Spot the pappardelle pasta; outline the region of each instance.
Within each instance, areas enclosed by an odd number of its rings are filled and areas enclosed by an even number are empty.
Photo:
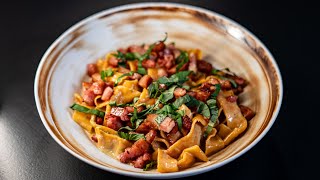
[[[191,167],[196,162],[207,162],[209,156],[221,150],[230,144],[247,129],[247,121],[254,117],[255,113],[248,107],[239,104],[238,96],[249,82],[238,76],[227,68],[221,69],[214,68],[211,64],[202,59],[202,52],[198,49],[185,50],[177,48],[174,43],[165,44],[167,33],[165,38],[150,45],[133,45],[110,53],[95,63],[87,65],[87,74],[91,79],[87,82],[82,82],[82,89],[80,94],[74,93],[73,113],[72,117],[87,133],[93,142],[100,150],[123,163],[127,163],[144,170],[155,169],[161,173],[176,172]]]

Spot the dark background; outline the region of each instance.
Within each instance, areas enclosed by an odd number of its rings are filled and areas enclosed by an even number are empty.
[[[269,49],[274,56],[282,73],[284,85],[284,95],[282,107],[277,119],[273,126],[267,134],[257,145],[242,156],[228,164],[213,171],[187,178],[234,179],[302,179],[313,177],[317,169],[310,163],[318,161],[318,152],[315,148],[318,144],[317,126],[319,119],[318,113],[315,107],[319,106],[316,100],[317,92],[316,84],[320,82],[311,79],[316,77],[319,46],[316,39],[318,38],[316,27],[319,22],[319,17],[316,6],[305,1],[297,3],[290,1],[286,3],[277,1],[241,1],[236,0],[210,1],[177,0],[172,2],[177,2],[200,6],[224,15],[238,22],[255,34]],[[122,176],[103,171],[87,164],[74,157],[58,145],[51,137],[43,126],[35,106],[33,91],[33,85],[36,69],[43,54],[53,41],[68,28],[84,18],[102,10],[119,5],[137,2],[133,0],[120,1],[116,0],[70,0],[66,1],[56,0],[54,1],[21,1],[1,2],[0,41],[0,135],[0,179],[6,180],[19,179],[101,179],[122,178]]]

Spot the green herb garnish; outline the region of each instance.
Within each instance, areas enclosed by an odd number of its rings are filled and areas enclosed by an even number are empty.
[[[219,110],[217,105],[217,101],[216,99],[219,93],[221,88],[220,84],[215,85],[216,89],[215,89],[214,93],[211,94],[211,99],[207,100],[207,103],[209,107],[211,115],[210,120],[207,127],[206,131],[204,133],[204,137],[207,137],[211,132],[215,123],[218,118]]]
[[[105,114],[105,113],[96,109],[90,109],[88,108],[75,103],[76,104],[74,104],[71,106],[70,107],[71,109],[81,112],[88,114],[92,114],[103,118]]]
[[[185,51],[181,51],[179,56],[177,57],[176,61],[177,65],[176,70],[179,71],[181,67],[189,61],[188,53]]]
[[[113,86],[117,86],[117,85],[121,80],[123,77],[127,76],[131,76],[135,73],[132,71],[128,72],[130,73],[121,74],[123,75],[119,76],[115,82],[115,85]]]
[[[136,141],[142,138],[145,139],[145,138],[144,134],[133,133],[119,132],[118,131],[118,135],[122,138],[128,140]]]
[[[112,69],[110,67],[109,69],[102,71],[101,71],[100,75],[102,80],[105,81],[105,77],[108,77],[113,76],[114,73]]]
[[[151,161],[150,163],[146,164],[146,165],[143,170],[146,171],[152,168],[156,165],[157,165],[157,162],[155,161]]]

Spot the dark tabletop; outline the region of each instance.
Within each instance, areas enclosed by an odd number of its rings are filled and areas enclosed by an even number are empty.
[[[213,171],[187,178],[226,179],[304,179],[311,176],[316,170],[309,163],[318,160],[317,151],[314,146],[318,146],[316,123],[319,119],[314,107],[319,106],[315,100],[318,88],[313,88],[320,82],[311,80],[317,72],[318,66],[314,64],[320,59],[317,55],[319,51],[315,40],[318,36],[315,29],[319,20],[318,11],[315,6],[305,2],[295,3],[291,1],[281,4],[277,1],[259,1],[255,0],[247,1],[230,0],[216,1],[203,1],[179,0],[175,1],[207,8],[224,15],[238,22],[255,34],[269,49],[274,56],[280,68],[284,82],[284,96],[281,110],[276,121],[268,133],[256,146],[240,157],[228,164]],[[99,11],[122,4],[137,2],[132,0],[121,1],[117,0],[70,0],[66,1],[57,0],[53,1],[12,1],[8,3],[1,2],[0,43],[0,137],[0,179],[6,180],[27,179],[113,179],[123,177],[93,167],[75,158],[56,143],[43,126],[35,106],[33,87],[36,69],[43,54],[53,41],[68,28],[82,19]],[[312,18],[317,21],[312,22]],[[308,4],[307,8],[304,4]]]

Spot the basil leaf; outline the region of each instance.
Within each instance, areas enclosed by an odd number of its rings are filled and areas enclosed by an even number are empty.
[[[217,102],[216,97],[217,97],[219,93],[221,88],[220,84],[217,84],[216,87],[215,92],[211,94],[211,99],[207,100],[207,103],[209,107],[211,115],[210,120],[208,124],[207,128],[204,134],[204,137],[207,137],[208,134],[210,134],[216,121],[218,118],[219,110],[217,106]]]
[[[108,69],[100,72],[101,79],[104,81],[105,81],[105,77],[108,77],[113,76],[114,73],[111,68]]]
[[[179,71],[181,67],[189,61],[188,53],[185,51],[181,51],[179,56],[177,57],[176,61],[177,65],[176,70]]]
[[[118,132],[119,137],[123,138],[124,139],[129,140],[136,141],[143,138],[144,140],[145,138],[144,134],[132,133]]]
[[[210,118],[210,112],[209,108],[204,102],[200,101],[198,101],[199,105],[198,106],[197,112],[201,114],[206,118]]]
[[[150,163],[146,164],[146,166],[142,169],[145,171],[146,171],[154,167],[157,163],[156,161],[151,161]]]
[[[185,104],[191,101],[191,96],[190,95],[186,95],[184,96],[183,96],[175,100],[175,101],[172,105],[177,109],[183,104]]]
[[[220,84],[216,84],[215,86],[216,88],[214,92],[214,93],[211,94],[211,98],[216,98],[218,95],[221,89],[221,85]]]
[[[128,126],[122,127],[117,131],[126,130],[131,131],[135,131],[140,125],[144,120],[145,119],[137,119],[135,122],[135,124],[133,124],[133,128],[132,128]]]
[[[148,94],[150,98],[156,98],[158,95],[160,91],[159,88],[159,84],[156,82],[151,83],[148,87]]]
[[[96,109],[90,109],[88,108],[75,103],[76,104],[73,104],[70,108],[74,110],[88,114],[93,114],[99,117],[102,117],[103,118],[105,114],[105,113]]]
[[[230,81],[230,82],[234,88],[237,88],[239,86],[237,84],[233,79],[222,76],[218,76],[220,75],[217,76],[221,79]]]
[[[132,71],[128,72],[130,73],[121,74],[123,75],[119,76],[115,82],[115,85],[113,86],[117,86],[117,85],[121,80],[123,77],[127,76],[131,76],[135,73]]]
[[[173,94],[175,89],[177,86],[175,85],[173,86],[169,89],[165,91],[159,96],[159,100],[161,103],[165,103],[173,98],[174,96]]]
[[[168,115],[163,114],[159,114],[155,119],[156,122],[160,125],[167,116]]]
[[[163,77],[159,78],[157,82],[161,84],[166,84],[164,85],[169,86],[173,84],[182,84],[188,80],[187,76],[192,72],[190,71],[182,71],[180,72],[179,72],[175,74],[173,74],[170,78],[166,77]]]
[[[176,119],[175,119],[177,123],[178,127],[178,128],[181,132],[182,126],[182,117],[180,116]]]

